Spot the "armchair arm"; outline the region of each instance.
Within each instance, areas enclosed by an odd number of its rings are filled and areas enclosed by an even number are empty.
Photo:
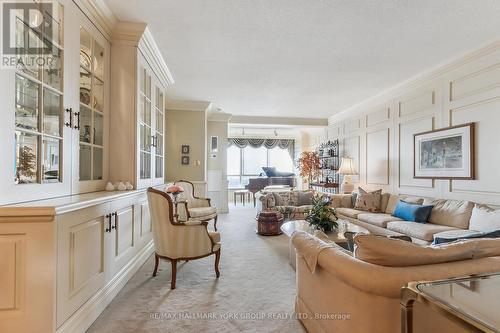
[[[210,207],[211,205],[211,199],[209,198],[194,197],[188,200],[188,208],[190,207],[194,208],[203,207]]]

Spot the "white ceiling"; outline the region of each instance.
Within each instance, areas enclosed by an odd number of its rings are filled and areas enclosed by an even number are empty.
[[[245,0],[105,0],[120,20],[147,22],[176,81],[169,91],[170,98],[211,101],[225,112],[238,115],[325,118],[384,90],[408,78],[482,45],[500,36],[500,0]]]

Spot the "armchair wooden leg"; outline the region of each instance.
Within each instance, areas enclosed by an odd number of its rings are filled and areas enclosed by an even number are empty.
[[[155,267],[152,275],[154,278],[157,274],[157,272],[159,264],[159,257],[155,252]]]
[[[218,216],[217,215],[214,219],[214,228],[216,232],[217,230],[217,220]]]
[[[171,259],[172,276],[171,277],[171,290],[175,289],[176,287],[176,278],[177,264],[177,260],[175,259]]]
[[[216,277],[218,278],[220,277],[219,264],[221,251],[220,249],[214,254],[216,255],[215,262],[215,267]]]

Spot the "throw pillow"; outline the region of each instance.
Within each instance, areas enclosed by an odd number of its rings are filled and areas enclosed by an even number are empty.
[[[370,192],[366,191],[359,186],[359,191],[358,195],[356,199],[355,209],[360,210],[372,212],[380,212],[382,189]]]
[[[276,175],[276,168],[274,167],[262,167],[262,168],[265,173],[267,177],[275,177]]]
[[[443,244],[459,240],[471,239],[482,238],[500,238],[500,230],[494,230],[496,231],[482,232],[476,232],[469,235],[452,238],[452,237],[448,238],[444,237],[435,237],[433,242],[432,244],[434,245]]]
[[[489,207],[485,205],[478,205],[476,204],[472,211],[469,227],[470,230],[485,231],[492,231],[500,229],[500,210],[496,210]]]
[[[297,205],[300,206],[308,205],[312,205],[312,201],[314,194],[314,192],[310,191],[299,191],[298,194],[298,200]]]
[[[416,222],[421,223],[426,223],[431,213],[433,206],[431,205],[426,205],[426,206],[408,203],[402,200],[399,200],[393,213],[392,216],[400,218],[406,221]]]
[[[275,206],[285,206],[285,199],[278,193],[274,192],[271,194],[273,194],[275,201]]]

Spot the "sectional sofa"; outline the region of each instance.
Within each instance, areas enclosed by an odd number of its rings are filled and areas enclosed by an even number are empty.
[[[332,206],[336,208],[339,217],[365,228],[374,234],[391,236],[404,235],[411,237],[414,243],[423,244],[432,243],[435,237],[446,238],[458,238],[489,230],[500,230],[500,212],[492,219],[491,208],[468,201],[445,199],[436,199],[383,193],[381,201],[381,213],[375,213],[354,209],[355,201],[355,196],[348,194],[327,194],[332,200]],[[311,207],[311,203],[301,199],[307,198],[304,193],[312,194],[307,191],[294,190],[286,193],[270,193],[257,195],[262,210],[287,210],[291,212],[290,219],[301,219]],[[421,223],[405,221],[392,215],[399,200],[403,200],[407,202],[434,206],[427,223]]]

